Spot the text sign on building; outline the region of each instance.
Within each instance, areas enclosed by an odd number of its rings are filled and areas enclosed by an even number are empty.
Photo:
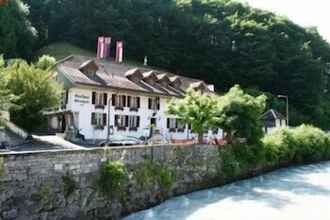
[[[74,102],[76,103],[85,104],[89,104],[90,100],[90,97],[85,95],[77,94],[75,94],[74,97]]]

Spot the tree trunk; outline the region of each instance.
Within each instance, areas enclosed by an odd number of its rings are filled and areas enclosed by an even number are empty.
[[[198,144],[203,144],[203,132],[199,133],[198,134]]]

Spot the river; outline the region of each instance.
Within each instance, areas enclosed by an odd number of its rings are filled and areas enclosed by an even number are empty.
[[[266,220],[330,220],[330,162],[283,169],[261,176],[250,179],[237,182],[220,187],[196,192],[170,199],[159,205],[153,208],[136,213],[124,218],[124,220]]]

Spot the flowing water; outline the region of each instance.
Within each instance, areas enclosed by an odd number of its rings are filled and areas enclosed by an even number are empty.
[[[171,199],[153,208],[133,214],[123,219],[126,220],[244,220],[330,220],[330,161],[326,163],[283,169],[261,176],[216,188],[196,192]]]

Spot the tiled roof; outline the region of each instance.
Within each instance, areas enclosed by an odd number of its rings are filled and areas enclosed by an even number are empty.
[[[60,61],[57,64],[58,71],[62,73],[66,77],[74,84],[82,84],[94,86],[98,86],[121,89],[145,92],[149,92],[157,94],[173,96],[182,96],[187,89],[193,85],[200,82],[204,83],[203,81],[186,77],[176,75],[165,71],[159,70],[144,66],[140,67],[129,64],[118,63],[113,61],[98,60],[94,58],[73,55]],[[92,59],[98,67],[95,77],[89,77],[79,70],[80,67],[85,64],[91,62]],[[143,80],[132,80],[128,79],[137,71],[139,71],[143,77],[149,77],[154,74],[156,82],[150,83]],[[168,78],[172,82],[179,80],[181,81],[180,88],[174,88],[173,86],[162,83],[156,81]]]
[[[284,120],[286,119],[282,114],[277,111],[274,110],[274,109],[270,109],[264,113],[261,117],[261,119],[266,120],[275,120],[277,119]]]

